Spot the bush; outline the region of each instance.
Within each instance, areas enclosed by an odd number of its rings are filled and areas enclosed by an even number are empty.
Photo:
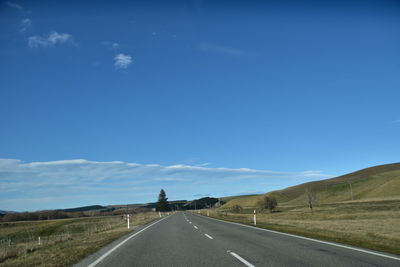
[[[260,211],[268,210],[272,213],[274,210],[278,205],[277,201],[274,197],[270,197],[266,196],[261,200],[259,201],[257,206]]]
[[[231,209],[232,212],[239,213],[242,211],[242,207],[239,205],[234,205]]]

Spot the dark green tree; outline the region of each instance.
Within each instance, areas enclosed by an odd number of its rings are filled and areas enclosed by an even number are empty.
[[[164,190],[162,188],[159,194],[157,205],[157,211],[168,211],[169,209],[166,194]]]

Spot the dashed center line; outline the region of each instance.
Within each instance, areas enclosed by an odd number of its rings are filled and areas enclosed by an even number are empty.
[[[210,239],[213,239],[213,237],[207,234],[203,234]]]
[[[193,227],[196,229],[198,229],[198,227],[196,226]]]
[[[232,252],[228,250],[227,252],[228,252],[234,257],[240,261],[244,264],[249,267],[255,267],[254,265],[247,261],[243,258],[234,252]]]

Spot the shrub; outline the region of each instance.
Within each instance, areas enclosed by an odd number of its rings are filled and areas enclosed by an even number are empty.
[[[234,205],[235,206],[232,206],[231,210],[233,211],[231,212],[240,213],[242,211],[242,207],[239,205]]]
[[[270,197],[266,196],[261,200],[259,201],[257,206],[260,211],[268,210],[272,213],[274,210],[278,205],[277,201],[274,197]]]

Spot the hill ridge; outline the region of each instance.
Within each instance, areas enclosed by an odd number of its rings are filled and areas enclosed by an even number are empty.
[[[390,163],[366,168],[346,174],[331,178],[303,183],[298,185],[291,186],[284,189],[272,191],[262,195],[250,196],[245,196],[231,197],[223,207],[228,208],[237,204],[247,207],[254,207],[259,199],[261,199],[264,195],[273,196],[278,200],[278,203],[285,205],[297,205],[305,203],[305,190],[308,188],[316,193],[319,203],[326,203],[372,199],[400,199],[400,163]]]

